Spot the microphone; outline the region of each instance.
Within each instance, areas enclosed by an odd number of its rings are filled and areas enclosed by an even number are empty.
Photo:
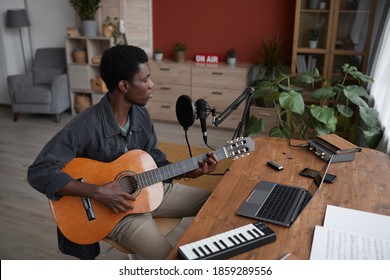
[[[201,126],[201,129],[204,141],[207,146],[207,131],[206,120],[208,115],[208,111],[207,106],[208,108],[208,103],[203,99],[198,99],[195,103],[196,110],[196,114],[197,118],[199,118]]]

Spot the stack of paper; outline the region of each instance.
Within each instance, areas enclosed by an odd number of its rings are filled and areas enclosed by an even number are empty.
[[[390,216],[376,214],[328,205],[325,216],[324,227],[316,226],[313,241],[310,258],[314,260],[390,260]]]

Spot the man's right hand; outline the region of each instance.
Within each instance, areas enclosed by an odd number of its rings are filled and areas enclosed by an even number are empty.
[[[125,212],[134,208],[128,203],[128,199],[129,200],[135,201],[135,196],[132,195],[122,190],[118,182],[114,181],[97,188],[97,191],[92,198],[99,201],[108,207],[114,212],[117,213],[121,212]]]

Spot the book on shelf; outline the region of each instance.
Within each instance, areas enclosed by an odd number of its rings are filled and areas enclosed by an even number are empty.
[[[297,69],[298,73],[306,73],[307,71],[305,55],[297,55]]]

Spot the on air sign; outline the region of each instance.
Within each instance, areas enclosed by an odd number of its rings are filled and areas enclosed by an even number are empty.
[[[197,54],[195,57],[195,61],[198,63],[216,64],[217,64],[221,62],[221,57],[220,55],[202,54]]]

